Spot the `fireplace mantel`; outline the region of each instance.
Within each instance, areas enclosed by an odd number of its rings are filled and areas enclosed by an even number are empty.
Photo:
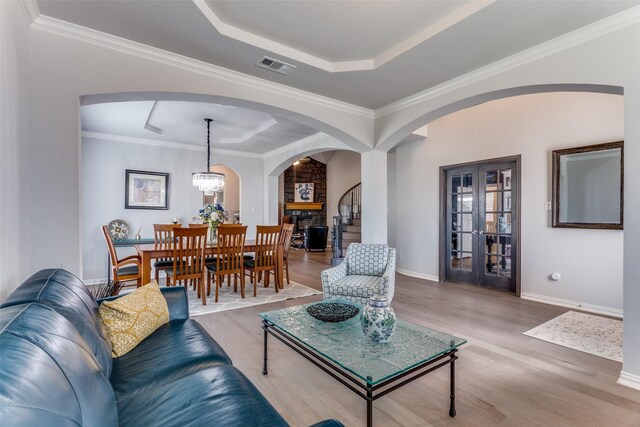
[[[320,202],[321,203],[307,202],[296,202],[292,203],[286,203],[284,207],[288,210],[322,210],[323,208],[324,203]]]

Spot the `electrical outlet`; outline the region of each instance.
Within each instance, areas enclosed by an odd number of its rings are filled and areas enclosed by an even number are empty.
[[[545,210],[547,211],[551,211],[551,203],[550,201],[546,201],[545,204]]]

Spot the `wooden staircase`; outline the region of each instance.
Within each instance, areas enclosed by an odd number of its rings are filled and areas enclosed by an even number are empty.
[[[361,242],[361,183],[358,183],[343,194],[338,204],[338,213],[342,218],[343,224],[342,243],[343,253],[346,253],[346,249],[350,243],[357,243]]]

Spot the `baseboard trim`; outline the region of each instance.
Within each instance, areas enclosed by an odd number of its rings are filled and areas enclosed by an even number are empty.
[[[617,382],[618,384],[638,390],[640,390],[640,376],[628,373],[621,371],[620,376]]]
[[[422,279],[438,282],[439,280],[438,276],[415,272],[412,271],[399,268],[396,268],[396,272],[406,276]]]
[[[521,292],[521,298],[524,299],[554,305],[577,309],[584,311],[611,316],[614,317],[623,318],[623,310],[609,307],[595,305],[571,300],[564,299],[542,295],[525,292]]]

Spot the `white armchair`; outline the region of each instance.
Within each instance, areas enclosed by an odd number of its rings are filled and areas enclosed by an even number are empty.
[[[396,250],[384,244],[374,244],[352,243],[348,248],[346,256],[340,265],[321,272],[324,299],[337,298],[343,298],[359,304],[366,304],[370,296],[379,295],[385,296],[390,304],[394,294],[395,282],[395,266]]]

